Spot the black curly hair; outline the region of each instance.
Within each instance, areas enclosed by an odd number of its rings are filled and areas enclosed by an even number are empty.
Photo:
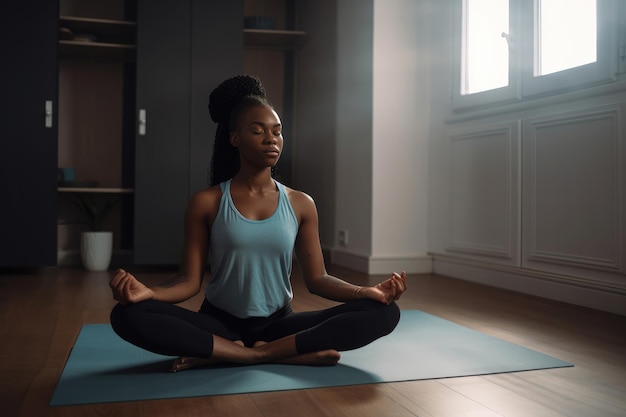
[[[209,175],[209,182],[211,186],[218,184],[231,178],[238,172],[240,163],[238,149],[230,144],[230,132],[235,130],[240,115],[248,109],[255,106],[264,105],[272,107],[267,99],[265,91],[259,79],[248,75],[238,75],[223,82],[211,92],[208,105],[211,119],[218,124],[215,137]]]

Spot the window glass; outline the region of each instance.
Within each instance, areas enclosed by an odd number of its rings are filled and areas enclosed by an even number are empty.
[[[623,16],[626,9],[626,0],[455,0],[454,18],[456,23],[454,29],[455,78],[457,83],[452,92],[453,107],[457,110],[518,102],[551,95],[558,95],[584,88],[598,86],[624,79],[623,62],[618,59],[624,48]]]
[[[509,82],[509,4],[509,0],[464,0],[463,16],[463,40],[462,59],[463,67],[462,71],[461,94],[471,94],[507,86]]]
[[[597,55],[596,47],[597,41],[597,30],[596,26],[597,18],[596,0],[536,0],[535,37],[535,76],[541,76],[557,72],[595,62]]]

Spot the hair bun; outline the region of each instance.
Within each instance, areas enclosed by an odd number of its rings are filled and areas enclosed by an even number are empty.
[[[248,75],[238,75],[224,81],[211,92],[209,99],[209,110],[212,120],[217,123],[227,123],[232,110],[242,98],[251,95],[266,97],[266,93],[259,79]]]

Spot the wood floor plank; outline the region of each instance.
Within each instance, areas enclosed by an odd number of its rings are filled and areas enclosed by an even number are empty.
[[[504,416],[493,411],[471,398],[465,396],[455,391],[444,385],[438,380],[428,380],[424,381],[416,381],[399,383],[381,384],[380,389],[393,399],[407,408],[414,411],[418,415],[430,415],[440,417],[456,417],[461,416],[484,417],[500,417]]]
[[[522,396],[531,399],[535,402],[558,411],[569,417],[584,417],[588,416],[601,417],[624,417],[626,409],[625,388],[608,385],[601,383],[580,372],[566,372],[574,368],[536,372],[528,372],[516,374],[505,374],[485,377],[486,379]]]
[[[59,407],[53,407],[49,408],[47,414],[31,414],[46,417],[134,417],[141,416],[140,411],[141,403],[135,402],[129,403],[121,403],[101,404],[83,405]],[[29,416],[28,414],[23,414],[24,417]],[[169,414],[173,416],[177,414]]]
[[[550,407],[537,402],[536,401],[482,377],[466,377],[462,378],[452,378],[439,381],[444,385],[464,396],[470,398],[491,410],[502,415],[509,417],[567,417],[567,415],[561,413]]]
[[[112,272],[91,273],[71,268],[47,268],[37,271],[0,271],[0,400],[3,416],[196,416],[205,415],[266,417],[271,416],[299,416],[498,417],[540,416],[613,417],[626,415],[626,317],[606,313],[435,275],[409,275],[409,287],[399,302],[401,309],[419,309],[457,323],[574,363],[576,367],[475,377],[279,392],[132,402],[65,407],[49,407],[48,402],[83,323],[107,323],[110,310],[115,304],[107,284]],[[336,303],[308,294],[296,267],[294,271],[294,310],[300,311],[328,307]],[[374,285],[386,277],[366,275],[330,266],[330,272],[361,285]],[[173,269],[155,271],[137,268],[136,274],[149,285],[163,281],[175,273]],[[202,293],[182,305],[196,311],[204,299]]]
[[[259,410],[250,397],[249,394],[208,397],[184,398],[180,399],[149,401],[139,402],[140,410],[136,415],[142,417],[167,417],[171,416],[184,417],[214,416],[227,417],[238,417],[242,416],[251,417],[264,417],[264,414]]]
[[[254,403],[265,416],[281,417],[288,416],[293,416],[297,412],[298,416],[305,417],[329,417],[334,415],[338,417],[345,417],[345,410],[333,410],[329,412],[328,407],[332,409],[332,405],[317,401],[318,393],[311,393],[301,390],[296,391],[282,392],[255,393],[250,395]]]
[[[391,417],[413,417],[417,415],[379,390],[377,386],[369,385],[328,388],[257,394],[253,395],[253,399],[264,415],[276,417],[290,417],[296,415],[300,417],[376,417],[380,416]]]
[[[84,313],[80,310],[62,310],[48,316],[50,320],[54,319],[56,323],[49,325],[53,330],[50,336],[38,349],[42,359],[45,355],[45,362],[26,390],[20,416],[44,416],[50,409],[48,405],[67,359],[78,334],[77,330],[82,326]]]

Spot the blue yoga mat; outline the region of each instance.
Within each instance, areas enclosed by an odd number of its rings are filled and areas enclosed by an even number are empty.
[[[399,325],[391,334],[363,348],[343,353],[339,365],[332,367],[318,367],[268,364],[251,366],[227,366],[186,370],[178,373],[168,372],[174,358],[150,353],[121,340],[108,324],[84,324],[49,404],[54,406],[247,393],[430,379],[522,371],[574,366],[568,363],[527,348],[484,334],[417,310],[403,310]]]

